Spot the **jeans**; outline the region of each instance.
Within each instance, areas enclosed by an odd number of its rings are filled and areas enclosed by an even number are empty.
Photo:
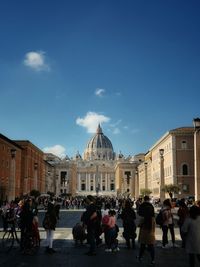
[[[54,234],[54,230],[47,229],[46,232],[46,245],[50,248],[54,247],[53,246],[53,240]]]
[[[96,248],[95,235],[95,229],[89,228],[88,226],[87,231],[87,239],[90,246],[90,250],[89,251],[93,253],[93,251],[94,253]]]
[[[114,249],[116,246],[116,241],[115,243],[116,235],[116,230],[115,228],[111,228],[111,229],[106,230],[105,235],[105,242],[107,246],[108,249],[112,249],[110,248]]]
[[[168,228],[170,231],[171,235],[172,243],[175,244],[175,238],[174,229],[174,225],[172,224],[168,224],[170,225],[163,225],[162,228],[163,234],[162,239],[162,243],[164,247],[167,243],[168,245]]]

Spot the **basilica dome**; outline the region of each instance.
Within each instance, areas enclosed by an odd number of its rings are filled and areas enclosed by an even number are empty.
[[[89,160],[101,159],[104,160],[113,160],[114,158],[114,153],[112,144],[108,137],[103,134],[102,129],[99,124],[98,127],[96,131],[96,133],[89,141],[85,150],[84,155],[84,159]]]

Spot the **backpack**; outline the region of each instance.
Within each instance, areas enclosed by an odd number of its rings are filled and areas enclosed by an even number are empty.
[[[164,221],[163,218],[163,214],[162,210],[160,210],[156,217],[156,224],[160,225],[161,226],[162,226]]]

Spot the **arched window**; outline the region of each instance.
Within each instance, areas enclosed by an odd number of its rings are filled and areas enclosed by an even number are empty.
[[[188,175],[188,168],[187,164],[183,164],[182,167],[182,175]]]

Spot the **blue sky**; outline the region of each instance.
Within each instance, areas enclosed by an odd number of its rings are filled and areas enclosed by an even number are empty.
[[[141,0],[77,0],[65,1],[39,0],[30,1],[1,0],[0,6],[0,132],[11,139],[27,139],[44,151],[52,151],[73,156],[77,150],[82,154],[88,141],[97,125],[100,121],[104,133],[111,141],[116,152],[122,151],[124,155],[132,155],[142,152],[146,152],[168,130],[184,126],[192,126],[192,118],[200,116],[200,2],[196,1],[172,0],[167,1]]]

